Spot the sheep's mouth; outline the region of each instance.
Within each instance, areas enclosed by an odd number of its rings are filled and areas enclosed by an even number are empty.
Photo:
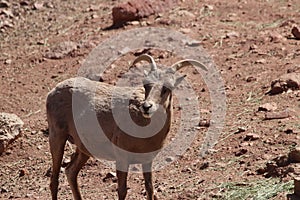
[[[141,107],[140,106],[140,110],[143,116],[143,117],[148,119],[151,118],[151,117],[153,113],[149,112],[150,111],[146,111]]]
[[[147,118],[151,118],[152,114],[153,113],[146,112],[141,113],[143,114],[143,117]]]

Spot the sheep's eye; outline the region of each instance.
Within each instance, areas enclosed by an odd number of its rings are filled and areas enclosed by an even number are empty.
[[[163,87],[161,92],[161,96],[165,95],[168,91],[168,88],[164,86]]]
[[[150,89],[153,85],[148,83],[146,84],[144,84],[144,88],[146,89]]]

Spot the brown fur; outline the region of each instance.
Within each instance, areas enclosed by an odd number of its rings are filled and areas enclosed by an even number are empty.
[[[132,63],[134,64],[143,60],[151,63],[151,68],[150,72],[145,73],[144,88],[117,87],[103,83],[92,81],[82,77],[72,78],[64,81],[57,85],[48,95],[46,104],[47,108],[47,118],[49,126],[49,140],[53,163],[50,187],[53,200],[57,200],[58,184],[58,179],[66,141],[69,140],[77,146],[76,152],[73,154],[72,159],[66,170],[66,174],[75,200],[80,200],[81,198],[77,182],[77,176],[80,170],[92,154],[83,143],[80,137],[94,137],[95,124],[99,124],[103,133],[99,135],[94,139],[99,139],[96,144],[101,150],[93,153],[97,153],[97,158],[101,158],[116,161],[118,184],[118,192],[119,200],[124,200],[127,193],[127,177],[129,165],[133,163],[141,163],[142,165],[146,191],[148,200],[157,199],[154,194],[151,169],[153,159],[162,147],[170,129],[172,118],[172,90],[182,81],[185,76],[179,77],[175,77],[175,72],[183,67],[191,64],[196,65],[205,70],[207,70],[204,65],[194,60],[183,60],[176,63],[166,70],[162,70],[158,69],[154,60],[150,55],[141,55]],[[138,126],[144,127],[150,124],[159,125],[163,121],[162,116],[166,117],[165,122],[157,133],[151,136],[142,138],[133,136],[123,131],[118,125],[113,115],[113,110],[117,111],[118,118],[127,121],[132,120]],[[129,100],[129,103],[117,104],[111,102],[121,102]],[[131,133],[140,134],[135,128]],[[140,156],[133,155],[127,152],[142,154]],[[128,110],[130,115],[125,115]],[[164,115],[159,115],[162,111]],[[159,110],[162,106],[163,110]]]

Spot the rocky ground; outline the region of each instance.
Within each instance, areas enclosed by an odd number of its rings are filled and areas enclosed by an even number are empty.
[[[51,163],[51,156],[49,152],[45,111],[45,98],[50,89],[64,79],[76,76],[78,70],[91,50],[106,39],[123,31],[141,27],[162,27],[179,31],[199,41],[201,45],[212,58],[225,84],[226,100],[226,115],[225,126],[216,145],[204,159],[199,156],[204,134],[207,130],[206,123],[199,125],[199,134],[185,154],[179,159],[163,169],[155,173],[155,188],[160,199],[296,199],[293,195],[293,178],[300,175],[300,167],[292,153],[300,141],[300,125],[299,121],[300,105],[299,79],[300,67],[300,40],[296,39],[297,31],[294,26],[299,27],[300,11],[299,0],[224,1],[218,0],[181,0],[171,8],[150,12],[150,16],[128,23],[123,26],[113,26],[112,9],[122,0],[107,1],[91,0],[65,1],[4,0],[0,2],[0,66],[0,103],[0,112],[13,113],[19,116],[24,122],[21,135],[0,157],[0,199],[50,199],[50,192],[48,187]],[[78,177],[84,199],[117,199],[116,186],[116,177],[105,178],[112,170],[99,161],[91,158]],[[194,88],[201,100],[200,110],[202,120],[209,120],[211,111],[209,93],[202,80],[195,79],[196,75],[190,72]],[[133,173],[129,175],[128,199],[146,199],[142,175]],[[162,63],[167,63],[178,60],[175,55],[150,49],[149,53]],[[59,199],[71,199],[71,192],[65,176],[61,173]],[[127,58],[133,60],[134,54],[128,54],[115,63],[115,66],[128,66]],[[117,79],[117,74],[110,74],[103,80],[112,83]],[[72,153],[72,147],[67,146],[66,158]],[[178,108],[175,117],[181,115]]]

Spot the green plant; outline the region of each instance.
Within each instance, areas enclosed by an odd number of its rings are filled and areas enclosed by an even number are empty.
[[[257,180],[252,182],[248,182],[234,183],[235,182],[224,183],[219,186],[220,191],[218,196],[221,196],[217,198],[214,199],[233,200],[266,200],[276,196],[278,194],[282,192],[287,192],[291,191],[293,187],[293,183],[292,181],[286,182],[282,182],[278,179],[271,178],[269,179],[261,180]]]

